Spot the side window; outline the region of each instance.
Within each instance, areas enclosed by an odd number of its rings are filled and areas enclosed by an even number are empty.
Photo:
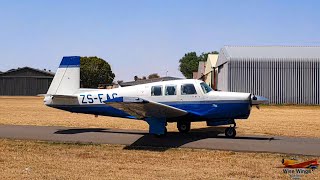
[[[200,84],[200,85],[202,89],[205,94],[211,92],[209,91],[213,91],[211,87],[210,86],[203,82],[201,83]]]
[[[183,84],[181,87],[181,93],[182,95],[186,95],[197,94],[196,90],[193,84]]]
[[[166,85],[165,94],[166,95],[176,95],[176,85],[168,85],[167,87]]]
[[[162,96],[162,86],[152,86],[151,89],[151,96]]]

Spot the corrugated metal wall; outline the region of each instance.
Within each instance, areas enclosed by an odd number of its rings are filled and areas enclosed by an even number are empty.
[[[219,57],[218,61],[223,62],[223,63],[218,66],[218,76],[216,77],[217,79],[217,89],[219,90],[228,91],[228,63],[224,63],[225,62],[227,62],[227,58],[225,52],[223,51],[221,51],[219,55]]]
[[[218,90],[228,91],[229,89],[228,84],[229,86],[229,79],[230,75],[228,74],[229,70],[228,71],[229,67],[229,63],[225,63],[227,64],[224,64],[218,67]]]
[[[52,78],[46,78],[26,77],[0,77],[0,95],[9,96],[15,95],[24,96],[34,96],[40,94],[45,94],[47,91],[52,81]]]
[[[218,89],[237,92],[248,92],[268,98],[271,104],[320,104],[320,59],[287,59],[283,58],[275,59],[249,59],[247,58],[232,60],[232,58],[219,70],[218,81]],[[228,85],[224,84],[227,80]]]

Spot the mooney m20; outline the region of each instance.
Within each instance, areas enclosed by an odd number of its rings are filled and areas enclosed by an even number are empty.
[[[177,122],[177,127],[180,132],[187,133],[190,129],[192,122],[206,121],[208,126],[230,125],[225,131],[226,137],[236,137],[236,132],[235,128],[236,126],[235,119],[246,119],[250,116],[251,107],[260,104],[265,103],[267,99],[247,93],[213,91],[204,81],[189,79],[157,82],[126,87],[122,87],[111,89],[92,89],[80,88],[80,57],[76,56],[63,58],[45,97],[44,102],[47,106],[71,112],[116,117],[144,120],[149,124],[149,133],[161,136],[167,133],[166,126],[168,122]]]

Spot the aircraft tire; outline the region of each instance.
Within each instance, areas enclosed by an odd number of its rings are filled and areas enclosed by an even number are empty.
[[[228,138],[234,138],[236,135],[236,131],[234,127],[229,127],[225,129],[225,136]]]
[[[190,131],[191,127],[191,123],[189,122],[183,122],[179,121],[178,123],[177,121],[177,127],[180,133],[188,133]]]

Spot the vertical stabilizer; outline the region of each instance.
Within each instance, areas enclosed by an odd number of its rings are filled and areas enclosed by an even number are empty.
[[[63,57],[63,58],[57,71],[55,75],[47,93],[52,95],[56,94],[61,95],[70,95],[74,94],[76,90],[80,89],[80,57],[78,56],[70,56],[68,57]]]

